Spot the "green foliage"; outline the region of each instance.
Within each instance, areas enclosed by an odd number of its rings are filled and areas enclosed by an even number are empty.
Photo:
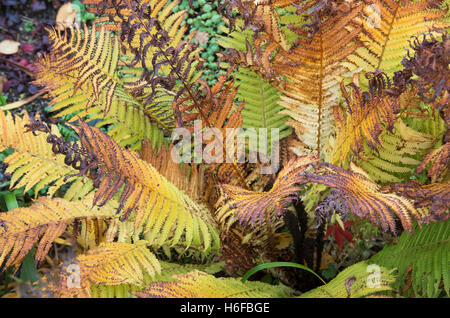
[[[397,244],[390,246],[386,246],[383,250],[372,257],[369,262],[375,264],[389,268],[397,268],[397,279],[393,286],[396,290],[403,291],[407,296],[438,297],[445,291],[446,296],[450,296],[450,219],[443,222],[431,223],[427,225],[422,225],[422,230],[416,225],[414,229],[414,235],[404,232],[399,238]]]

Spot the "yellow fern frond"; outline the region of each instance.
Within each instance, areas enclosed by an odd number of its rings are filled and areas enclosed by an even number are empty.
[[[23,259],[36,242],[38,244],[35,257],[36,261],[42,261],[47,254],[52,245],[53,241],[61,235],[66,229],[68,225],[78,218],[113,218],[117,205],[112,202],[101,208],[93,208],[89,205],[92,201],[92,196],[88,196],[85,200],[72,202],[59,198],[40,197],[31,207],[23,208],[16,208],[0,215],[0,222],[5,225],[0,231],[0,266],[7,259],[4,265],[5,268],[15,265],[19,265]]]
[[[188,274],[174,276],[177,282],[160,282],[152,283],[148,288],[141,292],[134,292],[136,296],[144,298],[238,298],[242,297],[249,298],[273,298],[288,297],[292,292],[288,287],[281,285],[271,285],[259,282],[248,281],[246,284],[235,278],[218,278],[200,271],[194,271]]]
[[[153,245],[160,245],[167,243],[174,245],[183,241],[187,246],[194,245],[203,245],[206,250],[210,249],[212,243],[217,249],[217,236],[214,222],[206,208],[197,204],[160,174],[156,169],[141,159],[137,153],[126,150],[118,145],[112,139],[97,128],[88,125],[82,121],[81,127],[75,127],[80,137],[82,146],[90,152],[95,158],[99,171],[97,176],[99,188],[95,195],[93,204],[102,205],[109,200],[124,186],[120,200],[119,210],[124,210],[123,218],[127,218],[132,210],[136,211],[134,224],[135,232],[142,227],[144,234],[149,233],[146,237]],[[181,239],[184,233],[184,240]]]
[[[414,36],[418,36],[429,31],[432,27],[445,28],[449,26],[448,20],[445,16],[447,12],[444,8],[431,8],[429,0],[396,1],[394,0],[377,0],[364,7],[363,26],[363,31],[360,36],[365,46],[360,48],[349,58],[352,62],[370,72],[380,69],[384,71],[389,77],[401,67],[401,61],[405,55],[405,49],[409,48],[409,40]]]
[[[388,96],[381,91],[367,96],[368,92],[363,92],[359,87],[359,73],[354,78],[351,87],[351,93],[349,94],[342,81],[341,86],[342,93],[348,104],[348,109],[345,115],[340,107],[333,107],[337,128],[337,138],[336,143],[333,147],[335,151],[332,163],[340,164],[344,161],[351,150],[355,156],[359,156],[363,148],[364,140],[374,150],[383,145],[379,135],[385,129],[392,129],[396,116],[400,111],[400,102],[398,98]]]
[[[101,244],[97,247],[88,251],[87,253],[79,255],[69,264],[60,268],[57,278],[48,285],[56,296],[61,297],[91,297],[91,286],[98,285],[115,286],[125,284],[140,286],[142,287],[145,282],[145,276],[153,277],[161,272],[161,266],[155,256],[146,246],[147,242],[142,240],[132,244],[115,242]]]
[[[92,182],[86,178],[70,178],[66,181],[64,177],[77,174],[77,170],[70,166],[64,165],[64,156],[60,155],[55,155],[52,151],[52,146],[46,142],[46,135],[39,132],[35,135],[31,133],[26,133],[25,125],[29,123],[29,118],[26,113],[23,118],[16,116],[14,120],[10,112],[5,115],[3,111],[0,111],[0,151],[11,147],[15,151],[3,161],[8,167],[5,172],[12,175],[10,184],[17,188],[25,186],[25,192],[35,187],[36,196],[46,185],[52,185],[47,192],[49,196],[53,196],[58,189],[65,184],[70,182],[76,180],[72,187],[68,191],[72,192],[76,189],[83,191],[78,191],[78,195],[82,196],[88,193],[92,188]],[[61,136],[55,127],[52,132],[57,136]],[[74,198],[75,194],[71,197]]]

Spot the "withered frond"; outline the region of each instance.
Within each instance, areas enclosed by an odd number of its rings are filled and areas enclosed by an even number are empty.
[[[440,147],[431,151],[426,155],[424,159],[416,169],[415,172],[420,173],[424,171],[429,163],[432,163],[427,173],[427,174],[431,179],[432,182],[436,182],[440,177],[445,175],[446,171],[448,171],[449,164],[450,160],[450,141]]]
[[[449,210],[450,212],[450,181],[423,185],[414,180],[408,181],[410,182],[393,184],[386,186],[385,189],[392,191],[401,196],[408,198],[413,201],[414,201],[416,208],[430,207],[430,216],[426,218],[429,219],[440,221],[444,220],[450,217]]]
[[[400,111],[400,102],[399,98],[389,96],[384,91],[385,87],[376,87],[376,84],[385,84],[383,76],[386,76],[382,74],[376,74],[371,80],[375,82],[370,87],[370,92],[363,92],[359,86],[359,73],[354,78],[353,83],[349,84],[351,91],[349,94],[342,81],[341,86],[342,93],[347,103],[348,108],[345,116],[342,109],[336,105],[333,109],[337,127],[337,136],[336,145],[333,146],[335,151],[333,161],[335,163],[342,163],[347,157],[350,151],[358,157],[363,149],[364,141],[374,150],[382,146],[382,142],[379,136],[385,129],[392,131],[396,116]],[[382,78],[377,81],[378,76]]]
[[[222,204],[218,211],[218,218],[223,223],[227,222],[232,223],[237,219],[242,223],[254,225],[256,221],[262,222],[270,220],[271,215],[279,216],[288,203],[297,198],[297,192],[302,188],[298,184],[304,183],[305,179],[302,174],[309,164],[310,164],[318,159],[311,156],[305,156],[292,160],[281,170],[276,179],[271,190],[267,192],[256,192],[225,184],[221,186],[224,193],[224,200],[229,199],[225,202],[221,202]]]
[[[323,184],[336,190],[335,194],[339,194],[339,201],[353,214],[361,218],[367,218],[375,225],[379,224],[379,219],[382,227],[386,232],[389,228],[392,232],[396,233],[396,229],[395,220],[391,213],[391,211],[399,217],[403,227],[407,231],[412,232],[413,222],[412,217],[415,217],[418,221],[422,221],[427,215],[423,215],[423,211],[416,209],[412,201],[404,197],[382,191],[381,187],[370,179],[362,169],[353,164],[351,166],[352,170],[348,171],[328,163],[322,163],[318,165],[315,173],[306,173],[306,180],[311,182]]]

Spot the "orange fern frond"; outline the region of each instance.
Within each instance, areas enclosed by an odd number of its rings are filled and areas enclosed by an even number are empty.
[[[351,71],[352,67],[347,59],[360,45],[357,37],[362,27],[356,23],[356,18],[361,14],[362,4],[349,4],[347,12],[338,12],[333,16],[327,16],[320,19],[313,35],[303,28],[294,27],[290,28],[298,35],[296,41],[298,45],[291,49],[288,55],[302,56],[300,65],[294,67],[277,63],[277,58],[275,58],[273,68],[278,74],[286,78],[287,82],[280,82],[276,87],[286,95],[279,104],[287,109],[280,113],[291,116],[288,124],[294,128],[298,137],[307,147],[306,154],[315,153],[321,153],[328,138],[334,128],[333,107],[337,105],[340,97],[336,93],[339,89],[339,78]]]
[[[242,223],[250,223],[253,225],[258,219],[260,222],[267,221],[272,212],[275,216],[279,216],[287,204],[296,198],[296,194],[302,188],[298,184],[306,182],[302,174],[308,166],[308,165],[317,160],[314,156],[303,156],[289,162],[280,172],[271,190],[267,192],[256,192],[225,184],[220,187],[224,193],[224,198],[229,200],[221,206],[217,213],[218,218],[222,222],[231,217],[231,224],[237,218]]]

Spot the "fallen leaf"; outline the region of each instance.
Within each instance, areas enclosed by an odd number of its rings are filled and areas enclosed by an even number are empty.
[[[0,52],[1,54],[10,55],[17,53],[19,49],[20,45],[20,43],[16,41],[6,39],[0,42]]]
[[[73,25],[75,22],[78,12],[74,6],[70,2],[61,6],[58,11],[56,18],[56,26],[59,30],[63,30]]]
[[[196,44],[200,44],[207,43],[209,39],[209,36],[207,32],[197,31],[195,34],[194,43]]]

